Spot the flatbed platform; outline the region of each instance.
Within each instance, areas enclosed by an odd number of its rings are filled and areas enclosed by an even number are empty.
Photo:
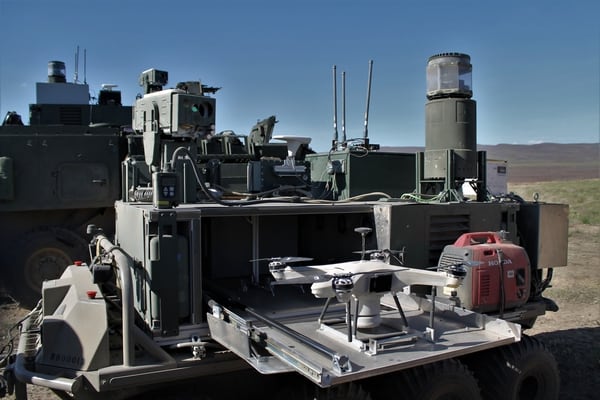
[[[411,295],[397,294],[408,324],[407,328],[396,307],[392,297],[388,295],[383,298],[382,324],[376,328],[351,332],[351,342],[343,314],[339,308],[327,313],[327,317],[319,321],[319,314],[305,315],[301,318],[283,318],[279,320],[276,312],[250,308],[234,312],[215,302],[211,303],[213,311],[208,317],[211,334],[214,339],[234,352],[263,374],[296,371],[323,387],[370,377],[459,356],[519,341],[521,336],[520,326],[506,321],[467,311],[436,300],[432,324],[431,312],[432,300]]]

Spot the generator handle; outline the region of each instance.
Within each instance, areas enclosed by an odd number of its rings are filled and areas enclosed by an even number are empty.
[[[480,244],[499,244],[503,242],[502,238],[498,233],[489,231],[490,232],[472,232],[466,233],[462,235],[458,238],[454,244],[456,246],[463,247]]]

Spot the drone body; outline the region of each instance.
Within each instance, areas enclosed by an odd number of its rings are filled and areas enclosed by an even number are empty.
[[[270,263],[270,271],[278,284],[311,284],[311,293],[318,298],[337,298],[339,302],[348,303],[353,301],[357,310],[356,324],[358,328],[375,328],[381,323],[381,312],[380,299],[387,293],[395,294],[402,291],[406,286],[415,285],[458,287],[464,277],[463,270],[439,272],[391,265],[381,260],[361,260],[340,263],[315,266],[305,266],[291,267],[282,263]]]

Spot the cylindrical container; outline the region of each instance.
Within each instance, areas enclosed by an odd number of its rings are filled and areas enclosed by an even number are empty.
[[[429,58],[427,66],[427,98],[430,100],[443,97],[454,97],[471,98],[472,94],[472,67],[470,63],[470,56],[460,53],[441,53],[433,56]]]
[[[471,100],[472,93],[471,76],[472,68],[469,55],[460,53],[445,53],[429,57],[427,68],[427,99],[425,114],[426,120],[426,143],[424,159],[424,179],[434,179],[452,177],[458,179],[477,177],[476,101]]]
[[[450,163],[453,167],[454,178],[468,178],[477,177],[477,150],[476,127],[476,102],[470,99],[458,98],[439,98],[426,103],[426,144],[424,173],[426,179],[433,178],[442,178],[447,176],[446,172],[449,164],[447,158],[448,150],[453,150],[454,156]]]
[[[65,63],[61,61],[48,61],[48,83],[66,83],[66,70]]]

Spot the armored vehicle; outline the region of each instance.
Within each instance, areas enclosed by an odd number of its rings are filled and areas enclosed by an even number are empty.
[[[92,223],[102,227],[107,235],[113,235],[115,217],[114,202],[121,197],[121,163],[131,154],[143,154],[141,137],[131,129],[133,108],[122,104],[121,93],[114,84],[103,84],[96,99],[92,97],[88,83],[67,82],[65,62],[49,61],[47,82],[36,82],[36,103],[29,105],[29,125],[24,125],[22,116],[13,111],[7,112],[0,127],[0,221],[6,228],[0,234],[0,270],[3,277],[0,287],[26,307],[33,308],[39,299],[43,281],[58,278],[73,260],[89,259],[88,238],[85,232],[88,224]],[[239,156],[248,161],[264,157],[286,155],[286,145],[268,145],[276,121],[274,115],[257,123],[248,134],[248,142],[252,149],[252,154],[240,154],[241,143],[237,137],[229,137],[228,132],[209,143],[204,142],[205,160],[212,160],[217,153],[219,159],[227,161],[226,165],[213,168],[213,175],[220,177],[222,169],[225,175],[219,182],[231,190],[245,190],[245,169],[240,168]],[[179,83],[190,90],[202,90],[212,94],[217,88],[203,87],[197,82]],[[256,190],[270,188],[259,175],[256,179]],[[142,82],[144,88],[150,92],[158,86]],[[151,78],[168,80],[168,73],[159,71],[164,76]]]
[[[92,259],[75,261],[60,278],[43,283],[42,300],[23,323],[17,350],[5,372],[9,391],[24,399],[24,384],[45,385],[65,397],[84,398],[124,397],[189,379],[199,383],[194,395],[217,395],[228,388],[215,387],[222,377],[230,388],[238,370],[276,377],[258,395],[277,398],[330,399],[406,398],[425,399],[557,399],[559,378],[555,360],[542,344],[522,332],[556,304],[541,295],[550,282],[552,268],[566,265],[567,205],[519,202],[513,198],[489,199],[486,194],[485,153],[477,152],[470,57],[456,52],[433,56],[428,61],[427,146],[422,154],[385,153],[368,140],[366,119],[363,138],[348,140],[335,134],[329,153],[314,153],[307,148],[311,138],[284,136],[282,144],[269,143],[275,118],[259,123],[250,136],[214,132],[216,102],[207,87],[191,82],[166,90],[166,72],[147,69],[140,78],[146,92],[134,105],[132,125],[144,153],[129,155],[122,164],[122,197],[115,203],[116,225],[114,241],[97,225],[90,224]],[[466,179],[473,183],[478,200],[466,201],[459,191]],[[243,397],[249,380],[236,387],[236,396]]]
[[[126,127],[131,125],[131,106],[122,106],[121,93],[112,85],[103,85],[95,103],[91,101],[89,84],[79,82],[66,82],[65,62],[51,61],[48,65],[48,81],[36,83],[36,103],[29,106],[29,125],[24,125],[21,116],[9,111],[0,126],[0,222],[4,228],[0,234],[0,264],[5,288],[24,305],[33,307],[39,298],[42,281],[59,277],[66,266],[78,259],[86,259],[88,254],[85,227],[90,223],[102,224],[109,233],[114,223],[114,201],[120,197],[120,163],[127,153]]]

